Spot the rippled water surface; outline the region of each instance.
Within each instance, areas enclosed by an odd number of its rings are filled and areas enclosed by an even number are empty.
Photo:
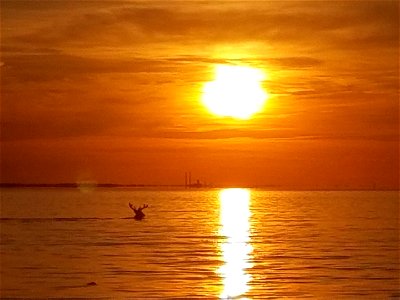
[[[317,299],[387,299],[399,297],[399,205],[397,192],[283,192],[256,190],[200,190],[172,191],[121,189],[100,189],[84,192],[72,189],[3,189],[1,193],[1,297],[101,297],[146,299],[159,298],[223,298],[234,297],[252,299],[312,298]],[[134,221],[127,202],[138,204],[148,203],[145,220]]]

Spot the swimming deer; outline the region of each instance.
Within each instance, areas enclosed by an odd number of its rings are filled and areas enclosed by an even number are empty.
[[[148,205],[147,204],[143,204],[143,206],[137,208],[130,203],[129,202],[129,207],[133,210],[135,214],[134,219],[137,220],[142,220],[145,216],[145,214],[141,211],[144,209],[148,207]]]

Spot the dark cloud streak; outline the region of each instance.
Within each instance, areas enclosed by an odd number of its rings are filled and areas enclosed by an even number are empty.
[[[54,45],[90,45],[94,46],[108,44],[123,46],[132,46],[145,43],[188,43],[192,42],[215,43],[253,41],[268,43],[295,42],[300,45],[316,47],[315,40],[323,41],[320,45],[332,43],[358,49],[365,46],[378,47],[383,43],[395,47],[398,40],[398,15],[396,2],[368,2],[363,5],[353,1],[335,2],[319,2],[295,3],[288,2],[284,5],[273,2],[263,6],[252,7],[251,3],[244,9],[235,9],[229,6],[211,9],[206,4],[198,5],[196,10],[185,9],[185,5],[177,5],[178,10],[167,7],[142,7],[128,2],[124,8],[111,8],[106,11],[101,9],[90,13],[85,12],[77,16],[72,16],[68,24],[54,24],[39,31],[14,37],[11,42],[26,43],[45,46]]]

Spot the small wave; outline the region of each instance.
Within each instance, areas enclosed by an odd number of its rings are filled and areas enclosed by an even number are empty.
[[[112,220],[115,218],[107,218],[87,217],[62,217],[64,218],[58,217],[54,217],[56,218],[0,218],[0,222],[18,222],[25,223],[46,222],[72,222],[91,221],[95,221]]]

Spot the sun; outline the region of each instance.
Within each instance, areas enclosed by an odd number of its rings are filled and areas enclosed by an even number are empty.
[[[226,117],[230,117],[238,119],[248,119],[254,114],[262,110],[268,95],[261,86],[261,82],[265,79],[265,74],[259,69],[243,66],[217,65],[215,71],[215,77],[214,81],[208,82],[204,85],[202,101],[209,111],[219,116]]]

